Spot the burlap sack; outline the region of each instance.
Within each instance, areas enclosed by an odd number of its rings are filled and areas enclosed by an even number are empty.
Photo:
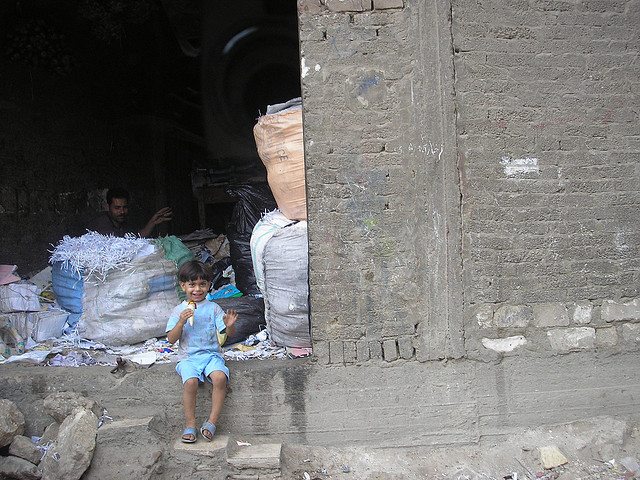
[[[267,170],[267,180],[280,211],[288,218],[292,220],[303,220],[307,219],[304,161],[302,114],[302,107],[295,107],[278,113],[265,115],[259,118],[253,130],[258,153]]]

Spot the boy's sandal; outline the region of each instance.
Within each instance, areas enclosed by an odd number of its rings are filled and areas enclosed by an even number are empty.
[[[216,430],[216,426],[212,423],[208,421],[205,421],[202,425],[200,431],[201,434],[205,440],[210,441],[212,440]]]
[[[197,435],[196,428],[192,427],[188,427],[183,430],[181,441],[184,443],[195,443],[197,439]]]

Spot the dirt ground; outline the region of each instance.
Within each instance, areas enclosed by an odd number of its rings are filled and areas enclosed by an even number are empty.
[[[319,480],[394,480],[422,479],[445,480],[522,480],[526,479],[559,480],[613,480],[639,478],[625,468],[623,464],[640,460],[640,433],[637,423],[626,422],[608,417],[599,417],[592,420],[548,428],[522,431],[495,442],[485,438],[476,446],[456,446],[425,448],[374,449],[361,447],[335,449],[304,446],[285,446],[283,450],[282,474],[284,479]],[[545,470],[541,464],[539,447],[557,446],[569,462],[564,465]]]

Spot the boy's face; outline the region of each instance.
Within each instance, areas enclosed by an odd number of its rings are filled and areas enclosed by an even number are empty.
[[[211,285],[210,281],[203,279],[197,279],[192,281],[180,282],[180,286],[185,293],[188,301],[200,302],[205,299]]]

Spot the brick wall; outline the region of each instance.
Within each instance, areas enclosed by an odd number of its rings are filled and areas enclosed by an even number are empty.
[[[562,1],[495,1],[369,2],[299,1],[309,211],[312,327],[318,357],[328,363],[360,363],[372,358],[398,362],[468,355],[479,358],[528,353],[565,353],[577,350],[637,348],[640,287],[640,191],[638,99],[640,2]],[[626,310],[622,318],[607,316],[613,306]]]
[[[399,2],[336,2],[301,2],[301,45],[309,215],[311,306],[314,347],[319,358],[329,363],[357,363],[379,358],[389,362],[417,357],[424,360],[462,355],[459,246],[460,223],[453,116],[451,59],[447,49],[438,48],[439,43],[451,41],[445,2],[406,4]]]
[[[452,32],[454,53],[458,143],[462,166],[462,210],[464,230],[464,284],[468,346],[471,351],[517,351],[522,347],[537,351],[563,352],[586,348],[637,347],[637,299],[640,287],[640,168],[640,131],[638,100],[640,65],[638,61],[640,10],[639,2],[561,1],[452,1]],[[613,307],[626,309],[626,315],[614,319],[610,313]]]

